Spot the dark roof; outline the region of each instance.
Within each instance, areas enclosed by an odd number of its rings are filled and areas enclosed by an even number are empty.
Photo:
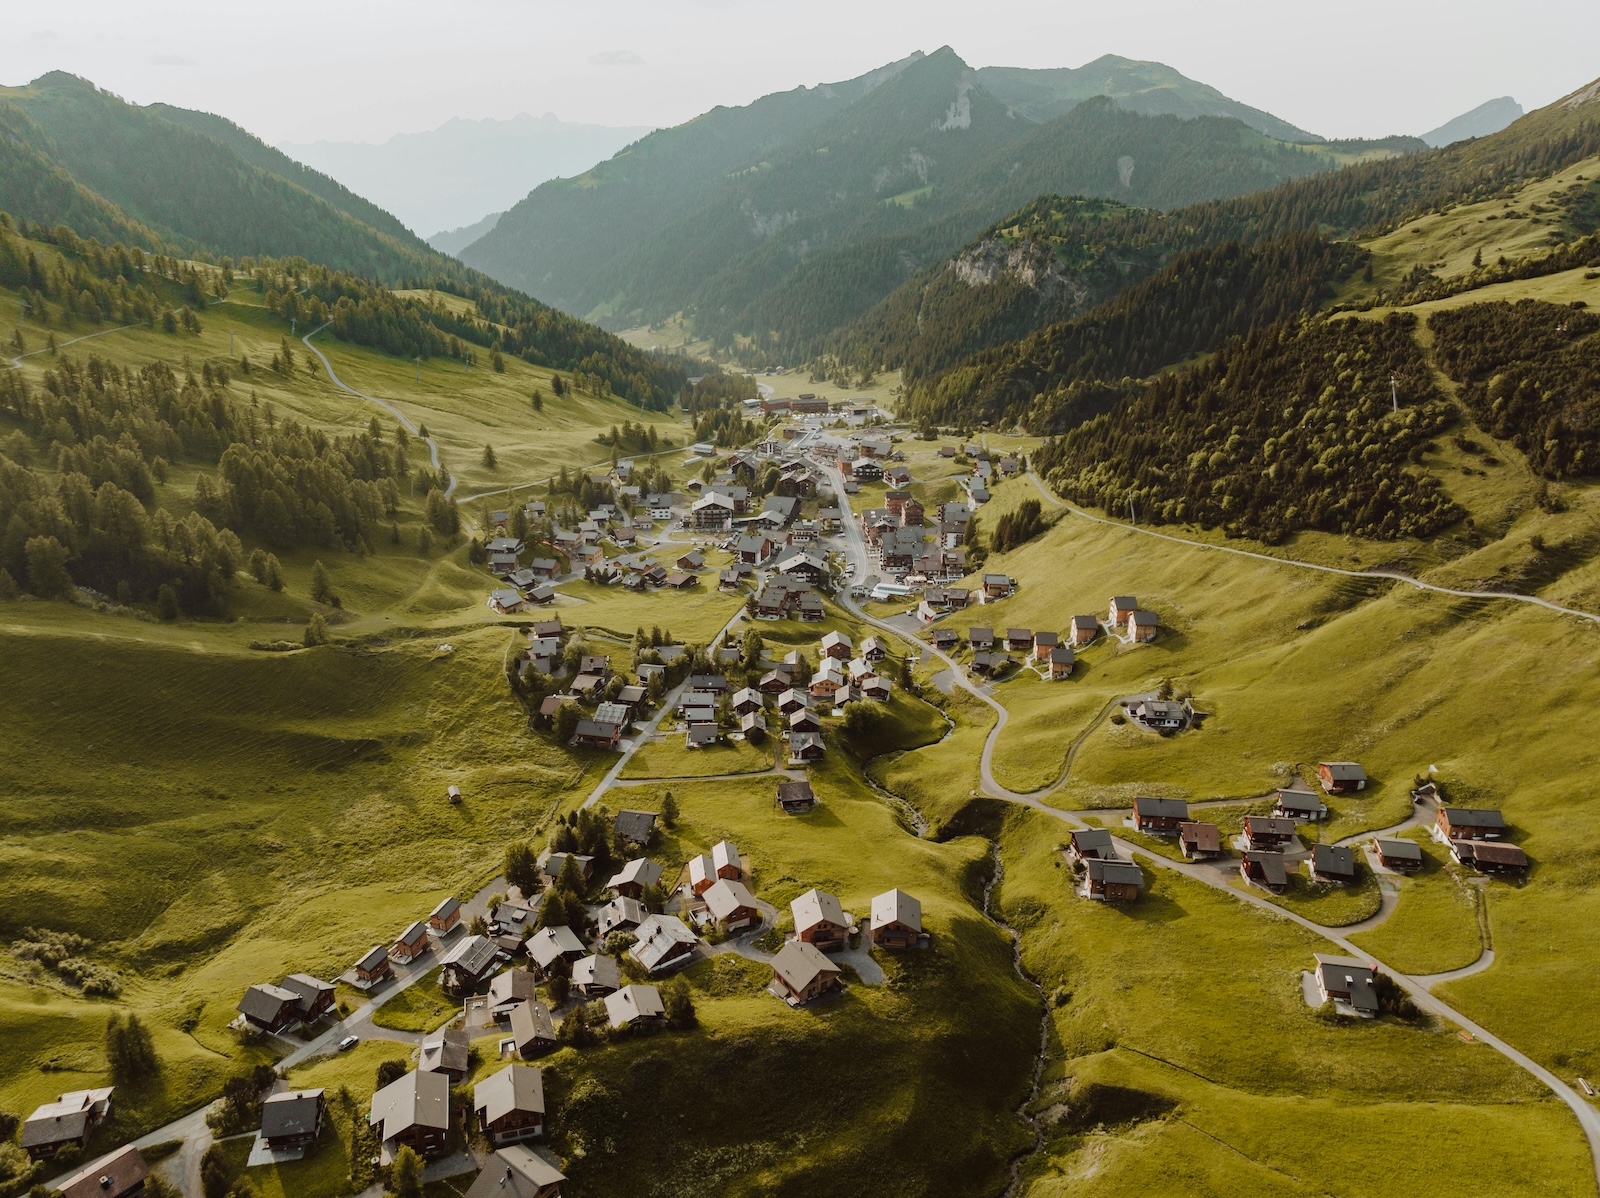
[[[1457,842],[1457,853],[1465,860],[1479,861],[1494,864],[1510,865],[1525,868],[1528,864],[1528,859],[1523,849],[1515,845],[1492,841],[1468,840]]]
[[[1111,884],[1131,885],[1142,888],[1143,876],[1141,868],[1134,862],[1115,859],[1092,858],[1087,861],[1087,870],[1089,878]]]
[[[614,828],[617,834],[631,841],[640,842],[647,841],[653,835],[657,819],[657,813],[625,809],[619,811],[614,821]]]
[[[1142,796],[1135,798],[1135,810],[1137,815],[1158,818],[1175,818],[1181,820],[1187,820],[1189,813],[1187,801],[1176,799]]]
[[[1376,843],[1380,856],[1390,858],[1420,862],[1423,857],[1422,848],[1415,842],[1403,839],[1377,838]]]
[[[1079,853],[1087,855],[1093,852],[1112,849],[1112,835],[1109,829],[1101,828],[1095,828],[1074,831],[1071,836],[1072,844]]]
[[[1325,805],[1314,793],[1298,790],[1279,790],[1277,794],[1277,804],[1285,810],[1295,810],[1317,812],[1327,810]]]
[[[150,1173],[140,1151],[134,1145],[129,1145],[50,1187],[60,1193],[63,1198],[118,1198],[133,1191],[143,1183]]]
[[[317,1126],[319,1112],[323,1104],[323,1089],[311,1089],[286,1092],[272,1095],[265,1100],[262,1106],[261,1136],[269,1139],[287,1136],[309,1135]]]
[[[777,797],[779,802],[784,804],[805,803],[815,803],[815,796],[811,783],[803,781],[779,782],[777,790]]]
[[[1271,885],[1287,885],[1284,855],[1280,853],[1252,851],[1245,851],[1244,858],[1246,863],[1259,866],[1264,881]]]
[[[279,1018],[285,1008],[290,1007],[298,1010],[301,1004],[300,995],[295,991],[271,984],[257,984],[248,988],[236,1009],[249,1018],[257,1021],[270,1023]]]
[[[1459,807],[1448,807],[1440,809],[1453,826],[1464,826],[1498,828],[1505,828],[1507,825],[1500,811],[1492,809],[1479,809]]]
[[[1355,862],[1353,850],[1349,847],[1319,843],[1313,846],[1312,864],[1316,872],[1336,875],[1355,876]]]
[[[1180,839],[1193,844],[1196,849],[1204,851],[1218,851],[1221,847],[1220,829],[1215,824],[1200,822],[1186,822],[1180,825]]]
[[[1327,770],[1334,781],[1357,781],[1366,779],[1365,769],[1358,763],[1351,762],[1319,762],[1320,767]]]

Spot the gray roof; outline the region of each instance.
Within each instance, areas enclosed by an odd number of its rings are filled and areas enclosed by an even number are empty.
[[[1353,876],[1355,872],[1355,860],[1353,851],[1350,847],[1324,844],[1313,845],[1312,863],[1315,870],[1320,873]]]
[[[847,926],[840,899],[828,892],[813,887],[790,902],[796,930],[801,931],[825,922],[841,927]]]
[[[1311,792],[1296,790],[1282,790],[1277,793],[1277,805],[1285,810],[1320,812],[1327,810],[1325,804]]]
[[[545,1104],[541,1070],[533,1066],[512,1064],[476,1084],[473,1091],[474,1108],[486,1121],[491,1123],[511,1113],[518,1112],[544,1114]]]
[[[256,984],[248,988],[236,1009],[249,1018],[261,1022],[271,1023],[279,1017],[285,1007],[290,1007],[297,1011],[301,1009],[300,994],[273,984]]]
[[[656,884],[662,876],[662,867],[657,863],[645,857],[628,861],[621,870],[609,879],[607,885],[613,888],[623,884],[636,883],[641,886],[648,886]]]
[[[623,809],[618,812],[614,820],[614,828],[617,834],[629,840],[642,843],[648,841],[654,832],[657,820],[657,813],[627,809]]]
[[[418,1070],[424,1072],[443,1072],[464,1073],[469,1069],[470,1037],[465,1030],[445,1029],[426,1036],[421,1043]]]
[[[530,1000],[536,998],[536,979],[534,974],[524,969],[511,969],[497,975],[491,980],[487,994],[493,1005],[498,1006],[512,1002]]]
[[[571,979],[574,985],[601,985],[616,989],[622,985],[622,977],[618,961],[610,956],[591,955],[582,958],[574,964]]]
[[[772,964],[775,972],[794,992],[803,990],[824,973],[838,974],[839,970],[820,949],[809,943],[796,940],[787,942],[773,959]]]
[[[741,881],[729,879],[720,879],[715,883],[707,888],[702,897],[710,910],[713,917],[719,921],[725,920],[742,908],[754,909],[755,899]]]
[[[418,1126],[441,1130],[449,1129],[449,1080],[444,1073],[412,1071],[373,1095],[369,1122],[380,1129],[380,1139],[388,1140],[412,1127]]]
[[[1187,821],[1189,814],[1188,804],[1185,800],[1143,796],[1135,798],[1135,810],[1137,815],[1155,818],[1174,818]]]
[[[441,959],[441,964],[454,966],[460,970],[475,976],[480,975],[492,965],[499,952],[498,946],[484,935],[469,935],[450,948]]]
[[[1347,994],[1350,1005],[1360,1011],[1375,1013],[1379,1008],[1375,987],[1375,971],[1367,964],[1357,959],[1327,954],[1315,954],[1324,988],[1331,993]]]
[[[871,927],[875,930],[897,922],[920,932],[922,927],[920,901],[897,888],[874,897],[871,909]]]
[[[1244,860],[1249,863],[1259,865],[1264,879],[1269,885],[1284,885],[1288,882],[1285,867],[1285,859],[1283,854],[1273,852],[1245,851]]]
[[[1423,856],[1422,849],[1416,842],[1404,839],[1377,838],[1376,842],[1380,855],[1384,857],[1421,862]]]
[[[549,1010],[541,1001],[531,1000],[517,1005],[512,1009],[510,1020],[512,1037],[520,1051],[536,1041],[554,1042],[558,1036]]]
[[[684,945],[692,946],[698,942],[695,935],[677,916],[651,915],[638,926],[636,943],[628,950],[634,959],[649,972],[657,969]]]
[[[1451,824],[1458,826],[1505,828],[1507,825],[1500,811],[1492,809],[1479,809],[1459,807],[1447,807],[1442,809]]]
[[[388,959],[388,947],[384,945],[375,945],[356,963],[356,968],[370,971],[376,968]]]
[[[1319,762],[1320,766],[1328,770],[1331,777],[1334,781],[1360,781],[1365,780],[1367,776],[1364,769],[1359,763],[1351,762]]]
[[[1090,879],[1099,880],[1109,884],[1121,884],[1142,887],[1143,881],[1142,869],[1134,862],[1114,859],[1090,858],[1087,863],[1087,872]]]
[[[1104,828],[1091,828],[1075,831],[1070,835],[1073,846],[1082,855],[1097,855],[1102,852],[1114,853],[1111,830]]]
[[[149,1175],[149,1170],[138,1148],[130,1144],[51,1186],[52,1191],[58,1191],[62,1198],[117,1198],[136,1191]]]
[[[629,985],[606,997],[605,1002],[610,1024],[613,1028],[624,1026],[639,1019],[659,1017],[665,1013],[659,991],[655,986],[643,985]]]
[[[542,967],[548,967],[558,956],[584,953],[584,944],[569,926],[557,925],[542,929],[526,942],[528,955]]]
[[[319,1112],[323,1104],[324,1090],[316,1089],[289,1091],[271,1095],[262,1103],[261,1136],[269,1139],[287,1136],[309,1135],[317,1126]]]

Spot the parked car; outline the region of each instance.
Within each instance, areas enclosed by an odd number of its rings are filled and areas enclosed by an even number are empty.
[[[352,1049],[359,1043],[359,1036],[351,1035],[342,1039],[338,1045],[338,1050],[342,1052]]]

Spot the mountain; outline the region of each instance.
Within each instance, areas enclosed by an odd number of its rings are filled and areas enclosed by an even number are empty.
[[[1159,208],[1243,194],[1338,165],[1337,155],[1271,139],[1232,117],[1144,116],[1098,96],[1041,125],[980,85],[980,76],[947,47],[847,83],[764,98],[747,109],[719,109],[689,124],[653,135],[582,177],[545,184],[508,212],[489,234],[460,253],[464,262],[614,328],[690,313],[697,333],[753,364],[808,357],[834,329],[855,319],[920,268],[954,251],[989,223],[1045,192],[1077,193]]]
[[[538,118],[525,113],[508,120],[453,119],[428,132],[395,135],[381,144],[327,141],[281,144],[278,149],[382,205],[415,231],[439,230],[471,225],[487,211],[504,211],[546,180],[581,173],[651,131],[646,127],[621,127],[565,122],[549,112]]]
[[[464,344],[498,349],[536,364],[579,369],[639,405],[660,407],[677,395],[685,364],[638,350],[618,338],[521,295],[431,248],[388,214],[221,118],[167,106],[133,106],[79,78],[56,71],[25,87],[0,90],[0,206],[17,220],[48,228],[60,224],[105,242],[179,254],[304,260],[278,305],[299,306],[294,315],[332,320],[336,335],[394,352],[460,353]],[[393,284],[453,294],[469,301],[472,314],[388,291]]]
[[[1028,119],[1043,122],[1065,114],[1080,103],[1097,96],[1109,96],[1119,108],[1146,115],[1207,116],[1230,117],[1276,140],[1310,144],[1324,140],[1271,114],[1239,102],[1160,63],[1132,60],[1109,54],[1078,68],[1033,69],[1002,67],[979,68],[977,75],[979,84]]]
[[[1421,135],[1421,140],[1431,147],[1440,147],[1469,138],[1481,137],[1498,132],[1523,115],[1522,106],[1509,95],[1488,101],[1428,132]]]
[[[428,243],[439,252],[457,256],[467,246],[487,235],[495,226],[504,212],[494,212],[471,224],[455,229],[440,231],[427,238]]]

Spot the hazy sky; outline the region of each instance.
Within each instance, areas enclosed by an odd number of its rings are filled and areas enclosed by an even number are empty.
[[[393,133],[427,130],[452,117],[508,117],[524,111],[604,124],[670,125],[720,103],[741,104],[768,92],[850,77],[911,52],[948,44],[973,65],[1078,66],[1105,53],[1161,61],[1234,97],[1325,136],[1363,136],[1422,132],[1491,97],[1510,94],[1529,109],[1549,102],[1600,74],[1600,3],[1595,0],[1323,0],[1151,0],[1119,4],[1013,0],[1003,4],[945,0],[459,0],[445,3],[280,0],[268,6],[157,0],[56,0],[10,12],[0,42],[0,83],[20,84],[52,68],[80,74],[134,102],[162,101],[225,114],[270,142],[333,139],[380,141]]]

